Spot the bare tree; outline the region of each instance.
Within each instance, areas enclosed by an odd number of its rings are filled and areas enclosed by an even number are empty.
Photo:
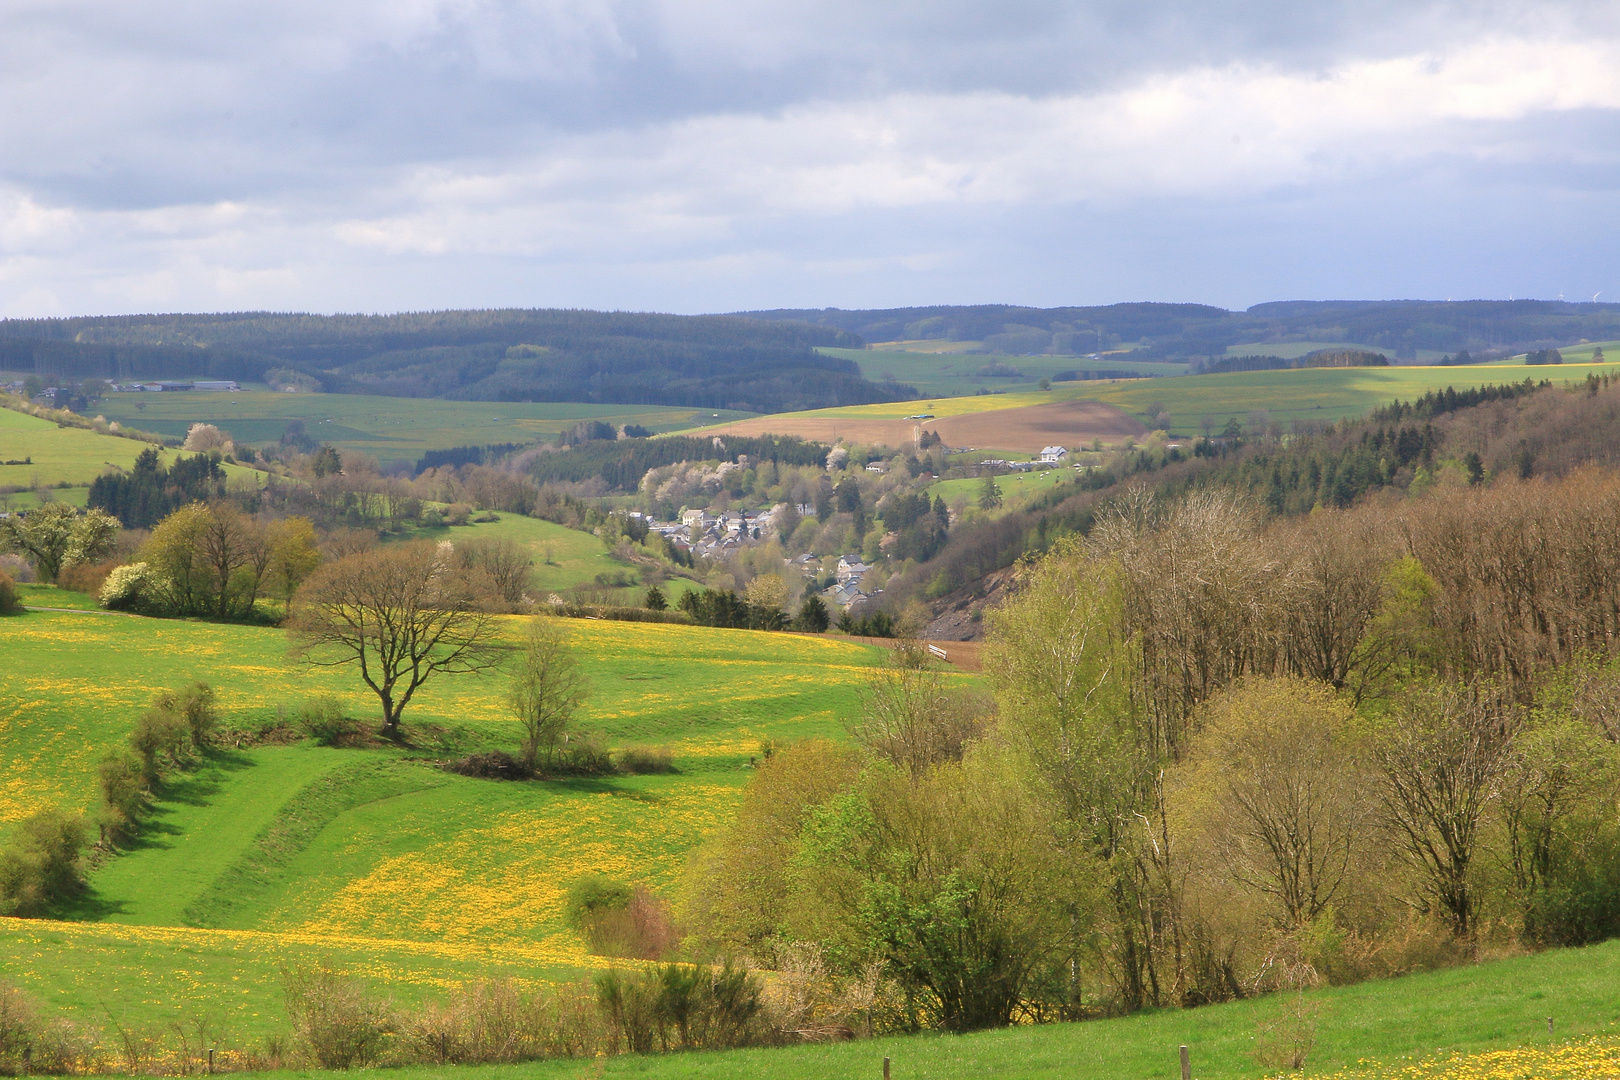
[[[494,583],[496,594],[509,604],[521,603],[528,585],[529,569],[532,565],[532,559],[526,548],[509,539],[496,538],[471,540],[459,543],[456,548],[457,557],[463,567],[483,571]]]
[[[539,766],[542,755],[549,762],[566,735],[569,724],[588,694],[588,683],[562,636],[544,616],[531,617],[527,639],[519,658],[508,700],[526,730],[523,751],[525,764],[532,770]]]
[[[305,582],[295,598],[289,627],[294,653],[312,666],[339,667],[354,664],[382,704],[385,735],[398,737],[401,714],[419,688],[437,674],[484,673],[497,666],[493,646],[498,630],[497,618],[484,609],[490,588],[487,577],[458,567],[448,546],[424,542],[387,546],[359,552],[319,567]]]
[[[1518,710],[1497,690],[1476,685],[1436,684],[1412,692],[1397,703],[1392,720],[1376,744],[1376,757],[1383,781],[1382,803],[1385,822],[1403,855],[1423,879],[1458,938],[1470,938],[1475,928],[1476,900],[1473,882],[1482,826],[1489,806],[1498,798],[1518,722]]]
[[[856,741],[918,779],[934,765],[961,759],[969,743],[982,735],[993,709],[993,701],[971,690],[950,685],[940,671],[900,662],[888,666],[872,679],[863,695],[863,719],[851,731]]]

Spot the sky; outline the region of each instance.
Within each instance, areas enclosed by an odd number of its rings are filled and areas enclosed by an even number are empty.
[[[508,306],[709,312],[781,307],[860,307],[999,302],[1049,306],[1143,300],[1204,302],[1232,308],[1278,299],[1620,297],[1620,2],[1363,0],[285,0],[0,0],[0,317],[225,310],[385,311]]]

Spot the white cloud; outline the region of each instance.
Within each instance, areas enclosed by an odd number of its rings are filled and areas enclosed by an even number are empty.
[[[458,303],[510,289],[515,267],[536,280],[590,283],[567,300],[601,305],[741,307],[763,280],[818,290],[827,280],[905,278],[957,296],[967,266],[1065,274],[1075,239],[1035,227],[1019,255],[986,238],[1013,220],[1099,213],[1137,233],[1174,218],[1190,255],[1220,251],[1232,218],[1278,202],[1328,199],[1371,222],[1442,174],[1489,222],[1512,220],[1520,195],[1490,194],[1515,169],[1532,170],[1544,196],[1577,171],[1585,191],[1613,200],[1620,101],[1619,29],[1581,4],[1546,11],[1533,33],[1516,7],[1452,19],[1410,5],[1280,4],[1238,20],[1218,5],[1066,3],[794,4],[776,0],[373,0],[335,5],[293,0],[274,11],[229,4],[39,2],[0,8],[0,312],[267,305],[318,308],[433,304],[432,288],[453,277]],[[1087,67],[1089,52],[1133,57],[1158,51],[1155,60]],[[1308,252],[1312,222],[1294,222],[1288,240]],[[1127,240],[1097,259],[1143,258]],[[677,280],[713,292],[707,303],[671,286]],[[1154,298],[1180,298],[1171,272]]]

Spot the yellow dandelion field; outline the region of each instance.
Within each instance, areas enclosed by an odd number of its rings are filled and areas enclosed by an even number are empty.
[[[1332,1080],[1609,1080],[1620,1075],[1620,1034],[1608,1033],[1546,1046],[1530,1046],[1468,1054],[1438,1054],[1414,1063],[1394,1066],[1369,1065],[1330,1074]]]

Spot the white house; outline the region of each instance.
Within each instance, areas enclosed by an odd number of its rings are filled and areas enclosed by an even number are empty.
[[[1058,445],[1043,447],[1037,459],[1040,463],[1058,463],[1067,458],[1069,452],[1065,447]]]

